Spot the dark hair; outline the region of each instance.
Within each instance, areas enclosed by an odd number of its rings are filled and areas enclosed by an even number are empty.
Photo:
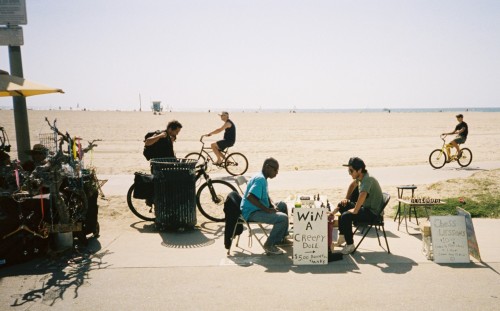
[[[278,166],[279,166],[279,164],[277,160],[271,157],[266,159],[265,160],[263,164],[262,170],[264,170],[265,166],[274,164]]]
[[[167,126],[167,129],[175,130],[179,128],[183,128],[182,127],[181,123],[176,120],[173,120],[169,122]]]

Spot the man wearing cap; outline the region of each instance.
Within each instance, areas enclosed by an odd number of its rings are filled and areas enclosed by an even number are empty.
[[[34,144],[33,149],[28,151],[27,153],[31,156],[32,160],[29,160],[22,164],[23,169],[28,172],[33,172],[37,166],[41,166],[46,164],[46,158],[48,154],[48,149],[42,144]]]
[[[441,135],[450,135],[457,134],[456,138],[451,141],[447,146],[446,144],[447,159],[447,163],[451,162],[450,147],[450,145],[454,147],[457,151],[457,154],[460,159],[461,153],[461,151],[459,145],[465,143],[468,133],[468,125],[463,120],[463,115],[461,114],[456,115],[456,116],[458,123],[454,131],[448,133],[444,133]]]
[[[336,246],[340,246],[346,242],[346,246],[341,250],[342,254],[351,254],[355,249],[353,238],[352,226],[353,222],[368,222],[374,220],[380,213],[383,203],[383,196],[381,188],[377,180],[369,175],[363,160],[357,157],[350,157],[348,164],[343,165],[348,167],[348,172],[358,185],[359,195],[357,202],[352,202],[348,199],[342,200],[333,212],[339,211],[341,215],[339,219],[339,237]]]
[[[213,164],[219,165],[223,163],[224,158],[221,152],[223,150],[234,145],[236,138],[236,128],[234,123],[229,119],[229,115],[227,111],[222,111],[219,115],[221,119],[224,123],[221,127],[205,135],[210,136],[224,131],[224,135],[223,140],[218,141],[211,144],[211,147],[214,153],[217,157],[216,163]]]

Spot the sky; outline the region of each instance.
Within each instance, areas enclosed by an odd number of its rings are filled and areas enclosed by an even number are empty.
[[[27,97],[28,108],[127,110],[149,110],[152,100],[161,101],[166,110],[180,111],[282,109],[348,109],[490,107],[500,107],[500,1],[472,0],[343,0],[306,1],[284,0],[177,0],[105,0],[68,1],[52,0],[26,0],[28,24],[23,26],[24,44],[21,48],[24,77],[33,81],[64,89],[65,93]],[[0,46],[0,68],[10,72],[7,46]],[[12,107],[12,99],[1,98],[0,107]]]

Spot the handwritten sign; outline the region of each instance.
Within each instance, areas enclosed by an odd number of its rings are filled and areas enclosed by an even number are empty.
[[[311,265],[328,264],[328,256],[327,215],[328,210],[325,208],[295,208],[294,213],[293,255],[293,261],[295,265]]]
[[[469,254],[475,258],[479,261],[481,261],[481,259],[478,244],[476,237],[472,220],[470,213],[463,209],[459,207],[456,208],[458,215],[466,217],[465,218],[466,228]]]
[[[434,260],[437,263],[470,263],[467,241],[467,235],[465,222],[465,218],[462,216],[430,216],[431,227],[432,243],[433,248]]]

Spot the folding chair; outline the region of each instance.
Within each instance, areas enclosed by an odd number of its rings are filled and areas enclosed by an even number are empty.
[[[231,241],[233,241],[235,237],[238,224],[239,225],[244,225],[248,231],[249,241],[248,243],[249,247],[252,247],[253,237],[257,240],[260,245],[264,248],[262,241],[264,237],[268,238],[268,234],[264,226],[268,224],[256,222],[248,222],[244,219],[242,215],[240,214],[236,223],[234,227],[233,232],[231,237]],[[245,191],[240,187],[247,184],[247,179],[243,176],[238,176],[234,179],[242,195]],[[264,234],[259,238],[254,230],[252,229],[251,224],[257,224]],[[230,255],[230,251],[232,244],[232,242],[227,251],[227,255]],[[238,246],[240,235],[238,235],[236,242],[236,246]]]
[[[390,200],[390,195],[387,193],[383,193],[383,205],[380,213],[373,221],[369,222],[358,222],[354,233],[356,233],[360,227],[366,228],[363,235],[362,239],[358,243],[354,251],[355,252],[366,236],[373,226],[375,228],[379,245],[382,246],[380,241],[380,237],[378,231],[381,227],[383,232],[387,248],[387,251],[390,255],[390,251],[388,243],[384,226],[384,210]]]

